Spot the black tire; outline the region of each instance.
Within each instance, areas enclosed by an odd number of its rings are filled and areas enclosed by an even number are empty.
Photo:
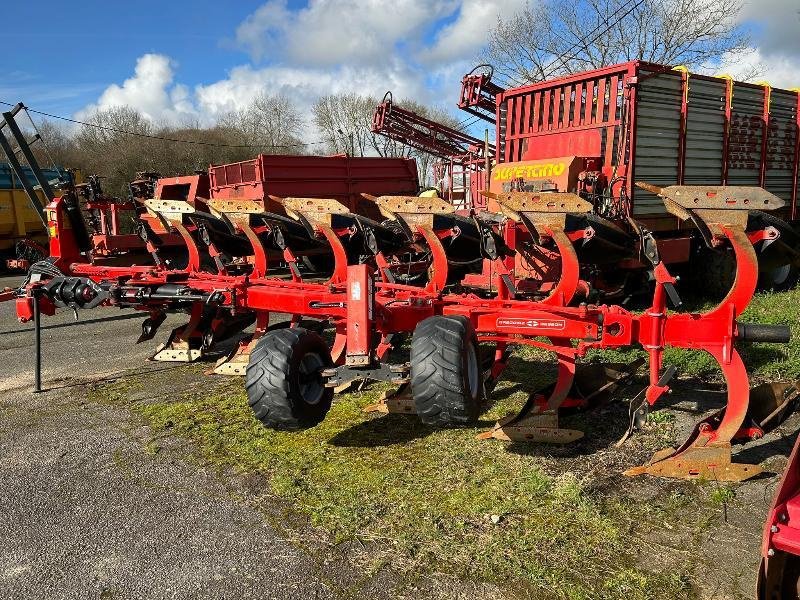
[[[725,297],[730,290],[734,282],[736,274],[736,259],[732,250],[713,250],[702,246],[692,259],[689,266],[694,289],[702,296],[711,300],[719,300]]]
[[[794,288],[797,284],[800,277],[800,268],[792,263],[790,263],[769,269],[759,270],[758,289],[766,291],[787,291]]]
[[[331,406],[333,389],[324,386],[321,370],[333,366],[329,348],[325,342],[318,334],[299,327],[268,331],[259,341],[251,354],[246,373],[246,386],[249,403],[256,417],[267,427],[278,430],[300,430],[315,426],[323,420]]]
[[[476,422],[480,413],[483,388],[481,368],[480,349],[474,330],[469,320],[463,317],[433,316],[418,324],[413,334],[410,358],[411,362],[410,385],[417,413],[424,424],[435,426],[466,426]]]

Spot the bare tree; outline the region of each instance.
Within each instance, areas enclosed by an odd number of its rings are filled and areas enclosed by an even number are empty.
[[[496,73],[513,84],[531,83],[553,77],[637,59],[669,65],[684,65],[691,68],[701,67],[719,59],[724,54],[731,56],[746,50],[747,37],[736,21],[741,8],[741,0],[544,0],[540,3],[530,4],[509,19],[500,19],[490,35],[484,58],[495,66]]]
[[[42,165],[79,168],[85,175],[96,174],[105,177],[104,186],[109,194],[124,196],[137,171],[154,171],[166,176],[182,175],[205,169],[210,165],[248,160],[260,152],[269,153],[301,154],[306,150],[301,140],[303,122],[294,104],[287,97],[262,95],[244,109],[223,116],[216,125],[209,127],[199,122],[179,125],[155,124],[131,107],[117,107],[97,111],[85,118],[87,125],[69,128],[45,121],[36,124],[45,143],[33,146]],[[421,180],[427,181],[434,157],[370,132],[372,115],[378,100],[372,97],[350,94],[321,97],[314,108],[314,117],[331,153],[344,152],[359,156],[412,156],[417,159]],[[430,109],[417,103],[405,101],[403,106],[453,126],[455,120],[444,112]]]
[[[219,124],[236,132],[240,139],[239,143],[254,146],[254,151],[259,149],[266,154],[296,154],[304,148],[301,139],[303,128],[303,121],[297,108],[287,96],[261,94],[243,109],[233,112],[221,118]]]
[[[158,131],[161,137],[182,140],[182,142],[165,141],[155,145],[151,168],[165,176],[190,174],[195,171],[206,170],[210,164],[237,162],[251,159],[259,149],[246,147],[235,130],[220,126],[205,128],[196,124],[190,127],[172,128],[166,127]]]
[[[75,144],[79,154],[79,164],[73,165],[82,169],[85,174],[98,174],[106,178],[105,187],[108,192],[117,195],[124,195],[127,191],[127,184],[137,170],[151,170],[155,168],[156,140],[141,136],[155,135],[154,127],[141,113],[129,107],[121,106],[95,112],[85,119],[90,126],[81,127],[74,136]]]
[[[86,120],[89,125],[78,128],[70,139],[72,146],[71,152],[54,159],[63,166],[77,167],[87,174],[98,174],[105,178],[104,187],[109,194],[123,196],[127,194],[128,184],[138,171],[154,171],[166,176],[189,174],[196,170],[206,169],[209,164],[239,161],[250,158],[259,150],[245,146],[239,131],[221,126],[206,128],[197,123],[179,127],[164,125],[157,127],[135,110],[127,107],[117,107],[93,113]],[[55,130],[49,133],[39,127],[49,147],[55,140],[57,148],[61,144]]]
[[[360,95],[353,93],[344,93],[323,96],[318,99],[312,110],[316,127],[320,130],[329,152],[334,153],[346,153],[353,156],[361,156],[377,153],[382,156],[372,140],[371,125],[372,114],[377,103],[374,97]]]
[[[60,167],[74,164],[77,159],[77,149],[73,138],[67,129],[50,120],[43,120],[36,125],[36,132],[42,139],[32,145],[32,150],[40,164],[46,167]],[[30,127],[32,135],[34,133]]]
[[[437,157],[371,131],[373,113],[380,100],[375,97],[349,93],[322,96],[313,107],[314,121],[327,144],[328,151],[332,153],[347,153],[354,156],[370,156],[415,158],[422,183],[426,184],[431,178],[433,165]],[[404,108],[429,119],[434,120],[454,128],[460,127],[458,121],[444,110],[428,107],[416,101],[404,100],[397,103]]]

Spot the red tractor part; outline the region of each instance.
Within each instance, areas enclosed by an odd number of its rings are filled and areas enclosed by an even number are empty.
[[[461,89],[458,105],[459,108],[490,123],[495,124],[496,116],[497,96],[503,93],[505,89],[491,81],[495,71],[492,66],[487,64],[480,64],[462,78]]]
[[[763,531],[761,553],[762,557],[757,579],[757,597],[761,600],[796,600],[800,598],[800,437],[797,437],[791,453],[770,507]],[[798,381],[793,384],[787,384],[783,390],[776,390],[776,397],[781,398],[787,395],[798,396]]]
[[[480,250],[485,241],[482,237],[476,222],[456,214],[454,206],[438,197],[400,196],[369,197],[377,205],[383,215],[399,225],[419,253],[427,252],[427,283],[424,289],[432,293],[442,293],[448,285],[460,279],[458,267],[451,269],[451,263],[474,265],[482,261]],[[375,412],[411,414],[415,412],[407,381],[403,380],[401,385],[397,390],[384,394],[380,401],[364,408],[364,412]],[[390,335],[384,334],[380,344],[380,359],[391,349]],[[462,252],[454,252],[459,246]],[[464,247],[468,253],[464,256]]]
[[[441,159],[434,166],[436,186],[452,205],[466,211],[483,207],[485,203],[479,191],[485,188],[484,169],[488,169],[495,152],[494,145],[470,135],[460,130],[435,121],[394,104],[391,92],[387,92],[382,101],[374,110],[371,131],[403,144],[430,154]]]

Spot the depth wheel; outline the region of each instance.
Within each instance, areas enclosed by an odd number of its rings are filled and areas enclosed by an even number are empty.
[[[300,430],[315,426],[323,420],[331,406],[334,389],[326,387],[321,371],[333,366],[329,348],[325,342],[318,334],[299,327],[269,331],[259,340],[251,354],[246,373],[246,386],[249,403],[256,417],[267,427],[279,430]]]
[[[411,362],[410,385],[417,413],[424,424],[435,426],[463,426],[474,424],[479,416],[483,394],[480,354],[480,350],[475,332],[469,320],[464,317],[433,316],[418,324],[413,334],[410,358]]]

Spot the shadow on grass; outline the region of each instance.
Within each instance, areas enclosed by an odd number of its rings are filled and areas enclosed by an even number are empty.
[[[342,447],[377,447],[397,445],[424,438],[439,430],[439,428],[428,426],[421,423],[416,415],[392,414],[387,414],[374,417],[344,430],[338,433],[329,440],[330,445]],[[470,426],[482,429],[487,429],[494,426],[495,421],[483,419]]]
[[[571,444],[552,444],[537,442],[511,442],[507,447],[507,451],[515,454],[539,457],[550,457],[573,458],[588,455],[611,448],[627,429],[628,421],[628,408],[620,403],[613,403],[600,408],[559,417],[559,427],[567,429],[574,429],[584,432],[584,437]]]
[[[571,458],[583,456],[612,448],[625,432],[629,423],[629,402],[648,384],[644,378],[639,377],[634,381],[622,387],[608,403],[588,410],[576,409],[561,410],[558,426],[568,429],[576,429],[584,433],[584,437],[572,444],[561,445],[531,442],[513,442],[507,446],[508,451],[521,455]],[[668,409],[675,412],[683,412],[698,420],[708,411],[723,407],[726,401],[725,388],[709,389],[708,383],[700,379],[692,378],[673,382],[676,393],[662,396],[651,410]]]
[[[332,445],[342,447],[380,447],[406,443],[418,439],[426,437],[434,432],[434,428],[423,425],[415,415],[387,414],[378,417],[369,419],[339,432],[328,441]]]
[[[746,366],[747,364],[748,373],[752,373],[760,369],[765,366],[778,362],[782,362],[787,360],[787,352],[781,347],[750,344],[740,344],[739,349]]]

